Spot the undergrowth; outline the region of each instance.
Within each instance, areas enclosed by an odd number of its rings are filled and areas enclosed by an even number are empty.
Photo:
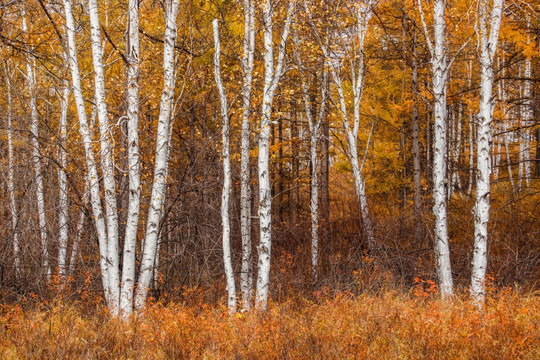
[[[252,311],[229,316],[224,305],[211,305],[195,299],[189,303],[159,303],[150,305],[144,313],[127,321],[111,318],[102,304],[92,299],[81,301],[56,300],[51,304],[39,301],[24,309],[19,305],[5,305],[0,307],[0,354],[2,359],[460,359],[540,359],[540,293],[523,294],[515,290],[503,290],[489,294],[483,311],[478,310],[465,295],[457,295],[449,301],[439,299],[432,284],[418,279],[415,289],[409,292],[388,291],[375,295],[355,295],[345,292],[334,295],[321,291],[314,293],[312,298],[298,298],[280,303],[271,303],[266,313]]]

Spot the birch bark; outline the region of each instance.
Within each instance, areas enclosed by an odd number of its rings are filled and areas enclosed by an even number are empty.
[[[534,112],[532,102],[533,97],[532,88],[532,75],[531,58],[526,55],[525,61],[524,70],[523,99],[523,103],[521,107],[522,115],[522,136],[523,148],[519,150],[523,155],[524,174],[525,184],[526,188],[530,186],[531,176],[530,151],[530,133],[528,127],[533,125]],[[527,16],[527,27],[530,28],[530,18]],[[529,43],[530,39],[527,39],[527,43]]]
[[[325,115],[328,90],[328,73],[324,66],[322,70],[321,95],[320,105],[318,113],[314,117],[309,95],[309,89],[304,71],[304,67],[299,50],[297,49],[296,55],[297,61],[297,65],[301,79],[302,92],[310,134],[310,151],[311,173],[311,188],[310,201],[311,223],[311,249],[312,279],[315,283],[318,278],[319,256],[319,217],[318,213],[319,205],[319,167],[317,149],[320,139],[321,125]],[[298,49],[298,39],[295,39],[295,45]]]
[[[490,160],[493,127],[492,114],[494,103],[492,99],[493,75],[493,60],[497,47],[503,4],[504,0],[494,0],[492,9],[488,14],[488,4],[486,0],[481,0],[479,4],[479,25],[478,40],[480,51],[481,78],[480,83],[480,98],[478,118],[477,149],[477,165],[478,169],[476,180],[477,187],[476,192],[475,215],[475,240],[472,264],[471,294],[474,300],[481,306],[485,297],[485,277],[487,266],[487,255],[488,227],[490,204],[490,184],[491,164]]]
[[[453,295],[453,285],[448,237],[447,220],[447,185],[448,181],[447,174],[447,141],[446,137],[447,129],[447,102],[446,98],[447,88],[447,82],[449,70],[446,48],[445,0],[435,0],[433,15],[434,40],[432,44],[424,18],[420,0],[418,0],[418,5],[424,30],[431,55],[432,73],[432,90],[434,98],[434,104],[433,108],[434,118],[433,181],[433,193],[434,233],[435,251],[440,292],[442,297]]]
[[[58,213],[59,233],[58,262],[59,276],[63,279],[67,273],[67,267],[68,231],[68,220],[69,212],[67,175],[66,171],[67,165],[67,154],[66,150],[67,142],[67,120],[70,90],[67,82],[63,88],[60,101],[61,113],[59,124],[59,151],[58,155],[59,159],[58,177],[59,195]]]
[[[127,97],[128,107],[127,111],[128,125],[128,159],[129,189],[128,210],[124,242],[122,276],[120,308],[124,316],[129,316],[133,309],[133,296],[136,272],[136,257],[137,235],[140,207],[140,191],[139,148],[138,126],[139,118],[139,88],[138,84],[139,72],[139,0],[129,0],[128,9],[127,42],[126,46],[127,70]]]
[[[12,116],[12,98],[11,75],[10,73],[9,64],[5,64],[5,69],[7,92],[7,100],[8,104],[7,113],[8,148],[8,190],[10,198],[11,226],[12,224],[12,241],[14,265],[16,280],[20,279],[21,275],[20,243],[18,229],[18,215],[14,182],[14,154],[13,139]]]
[[[241,147],[241,179],[240,200],[241,222],[242,250],[242,258],[240,282],[242,294],[242,306],[244,310],[248,310],[251,306],[251,295],[253,284],[251,265],[252,242],[251,241],[251,211],[250,170],[250,159],[249,155],[250,147],[250,128],[251,96],[253,77],[254,49],[255,43],[254,6],[252,0],[244,0],[244,23],[243,56],[242,60],[243,78],[242,101],[243,105],[242,114]]]
[[[467,195],[469,198],[472,194],[474,174],[474,117],[473,112],[470,105],[468,106],[469,120],[469,173],[468,182]],[[472,59],[468,66],[468,88],[471,89],[472,81]]]
[[[108,274],[110,298],[109,308],[114,315],[118,314],[120,302],[120,284],[118,242],[118,216],[116,194],[116,182],[114,176],[113,151],[111,137],[111,131],[109,123],[106,99],[105,94],[105,80],[103,64],[103,49],[101,43],[101,34],[97,0],[88,0],[88,7],[90,22],[92,54],[93,55],[95,100],[98,112],[98,117],[100,130],[101,164],[105,194],[104,198],[105,202],[107,231],[107,250]]]
[[[163,65],[164,73],[163,77],[164,81],[160,104],[156,144],[156,152],[152,193],[148,211],[145,243],[142,253],[140,268],[139,279],[136,290],[134,305],[136,309],[143,309],[152,277],[155,261],[160,221],[165,194],[168,168],[170,120],[176,80],[176,74],[174,56],[174,49],[177,36],[177,26],[176,22],[179,6],[179,0],[165,0],[165,12],[166,24],[164,44]]]
[[[79,128],[85,151],[85,158],[87,170],[86,177],[89,184],[90,200],[99,243],[100,261],[100,265],[105,298],[108,304],[110,304],[109,277],[107,258],[107,232],[100,194],[100,190],[99,179],[90,129],[88,125],[84,100],[81,88],[81,80],[77,58],[77,50],[75,40],[75,24],[72,11],[72,0],[64,0],[64,7],[66,22],[66,31],[68,39],[68,60],[71,72],[72,82],[72,89],[76,103],[77,110],[79,121]]]
[[[223,256],[228,295],[228,307],[230,315],[236,311],[236,293],[235,282],[232,264],[232,260],[230,244],[230,223],[229,214],[231,185],[230,148],[230,132],[228,108],[226,93],[221,77],[220,60],[220,54],[221,56],[218,19],[213,19],[213,31],[215,48],[214,59],[214,72],[221,106],[222,128],[222,147],[223,169],[224,176],[222,192],[221,212],[222,222],[222,236]]]
[[[264,5],[263,12],[264,63],[265,71],[259,140],[258,168],[259,186],[259,207],[260,243],[258,247],[258,271],[256,288],[255,303],[256,308],[260,310],[266,310],[269,290],[271,245],[271,206],[272,198],[270,182],[269,161],[269,153],[272,107],[274,95],[283,71],[287,40],[292,19],[295,1],[291,1],[288,6],[287,15],[279,48],[276,68],[274,65],[273,14],[272,8],[274,4],[271,0],[267,0]]]

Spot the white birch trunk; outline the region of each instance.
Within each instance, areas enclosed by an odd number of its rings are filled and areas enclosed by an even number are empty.
[[[251,0],[244,0],[244,24],[245,30],[243,44],[243,56],[242,60],[243,78],[242,101],[243,105],[242,114],[241,149],[241,180],[240,199],[241,221],[242,251],[242,258],[240,282],[242,294],[242,309],[249,310],[251,306],[251,295],[253,284],[251,265],[252,242],[251,241],[251,202],[250,179],[250,159],[249,155],[250,147],[250,128],[251,96],[253,77],[253,71],[255,36],[254,13],[254,6]]]
[[[259,140],[258,168],[259,186],[259,205],[260,243],[258,249],[259,254],[255,304],[256,308],[265,311],[267,304],[269,291],[271,248],[271,206],[272,198],[270,182],[269,159],[269,153],[272,107],[275,90],[283,73],[283,65],[285,56],[286,44],[289,32],[295,1],[289,3],[287,15],[279,49],[277,64],[274,69],[273,11],[272,6],[274,5],[271,0],[267,0],[263,9],[263,17],[264,59],[265,71]]]
[[[59,125],[59,155],[58,153],[59,161],[58,175],[59,195],[58,214],[59,232],[58,261],[59,277],[64,278],[67,273],[67,267],[68,229],[69,203],[68,202],[68,185],[66,169],[67,167],[67,155],[66,151],[67,141],[67,120],[70,90],[68,84],[65,84],[62,93],[60,101],[61,109],[61,113]]]
[[[531,71],[531,58],[526,56],[525,61],[524,77],[525,79],[523,87],[523,103],[521,107],[522,117],[522,142],[523,146],[520,152],[522,155],[522,160],[524,167],[524,176],[526,187],[530,186],[531,177],[530,150],[530,136],[529,127],[533,125],[533,121],[534,113],[532,103],[532,96],[533,98],[531,79],[532,74]],[[527,17],[528,27],[530,26],[530,19]]]
[[[223,182],[221,207],[222,229],[222,240],[224,267],[227,286],[228,298],[228,307],[230,315],[236,311],[236,293],[235,282],[232,263],[232,258],[230,244],[230,227],[229,210],[231,187],[230,147],[230,132],[228,108],[226,93],[221,77],[220,66],[220,45],[218,19],[213,19],[213,31],[215,48],[214,61],[214,65],[215,79],[218,91],[221,106],[222,128],[222,147],[223,169],[224,177]]]
[[[177,27],[176,22],[179,6],[179,0],[166,0],[165,5],[165,12],[166,24],[163,55],[164,83],[161,98],[157,132],[153,187],[148,213],[145,240],[142,254],[138,284],[136,289],[134,305],[136,309],[143,309],[152,277],[155,261],[160,221],[165,195],[168,168],[170,123],[176,79],[174,50],[177,34]]]
[[[108,304],[110,302],[109,295],[109,279],[107,259],[107,232],[100,195],[100,190],[99,179],[93,146],[91,132],[87,120],[84,100],[81,88],[81,81],[77,57],[77,50],[75,40],[75,27],[72,9],[72,0],[64,0],[64,6],[66,21],[66,31],[68,39],[68,59],[70,67],[72,79],[72,89],[76,103],[79,120],[79,127],[85,151],[86,164],[87,170],[86,177],[89,184],[90,200],[92,206],[93,218],[98,236],[100,257],[100,265],[105,298]]]
[[[89,0],[88,5],[91,33],[91,41],[93,58],[95,99],[98,112],[98,117],[100,128],[101,162],[105,197],[104,195],[107,222],[107,255],[109,288],[110,296],[109,308],[112,314],[115,315],[119,312],[120,292],[119,259],[118,248],[118,218],[116,194],[116,183],[114,175],[113,152],[105,93],[105,81],[103,63],[103,49],[101,43],[101,34],[97,0]]]
[[[140,204],[140,183],[138,126],[139,116],[139,88],[138,84],[139,72],[139,0],[130,0],[128,7],[128,24],[127,28],[128,40],[126,45],[127,71],[127,97],[128,107],[127,111],[128,125],[128,159],[129,189],[128,210],[125,233],[123,255],[122,279],[120,305],[121,313],[126,317],[132,313],[133,307],[133,294],[135,285],[137,233],[139,220]]]
[[[433,15],[434,40],[432,44],[425,21],[421,5],[421,0],[417,0],[422,23],[431,55],[432,71],[432,90],[434,98],[433,110],[435,119],[434,124],[433,175],[433,192],[434,234],[435,252],[440,293],[443,298],[453,294],[453,285],[448,237],[447,220],[447,186],[448,182],[447,173],[447,106],[446,92],[449,69],[446,48],[445,0],[435,0]]]
[[[467,195],[469,198],[472,194],[474,174],[474,117],[472,109],[469,108],[469,165],[469,173],[468,182]]]
[[[492,118],[492,112],[494,105],[492,98],[493,77],[493,62],[498,40],[502,9],[504,0],[494,0],[492,11],[488,14],[488,5],[486,0],[481,0],[479,4],[479,25],[478,40],[481,53],[480,58],[481,73],[480,88],[480,98],[478,120],[477,153],[477,165],[478,169],[476,183],[477,184],[475,210],[475,238],[472,265],[471,295],[478,304],[483,304],[485,296],[485,277],[487,266],[487,253],[488,227],[490,204],[490,183],[491,165],[490,160],[493,127]]]
[[[48,282],[50,279],[51,271],[49,263],[48,240],[47,236],[44,189],[42,170],[41,155],[39,139],[39,122],[37,108],[37,98],[35,86],[35,58],[32,63],[29,55],[31,50],[26,43],[27,50],[26,61],[26,75],[30,97],[31,127],[32,158],[34,167],[36,182],[36,193],[38,217],[38,225],[40,236],[42,252],[41,265]],[[22,30],[26,35],[28,32],[25,10],[21,7],[22,23]]]
[[[306,82],[302,61],[298,47],[298,40],[295,39],[297,63],[301,79],[303,97],[310,134],[310,151],[311,173],[311,190],[310,199],[311,221],[311,249],[312,279],[315,283],[318,278],[319,250],[319,219],[318,215],[319,201],[319,167],[318,162],[317,149],[320,139],[320,135],[321,125],[325,115],[328,90],[328,74],[327,70],[323,68],[323,76],[321,82],[321,98],[319,111],[316,117],[314,116],[310,102],[308,85]]]
[[[11,76],[8,63],[5,68],[7,91],[7,99],[8,103],[7,116],[8,146],[8,190],[10,198],[10,209],[11,215],[12,235],[13,261],[15,272],[15,276],[17,280],[21,278],[21,270],[20,245],[19,234],[17,229],[18,225],[18,216],[15,191],[14,182],[14,153],[13,140],[12,117],[12,99]]]

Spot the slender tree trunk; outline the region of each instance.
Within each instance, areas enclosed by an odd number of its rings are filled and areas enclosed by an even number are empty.
[[[530,187],[531,175],[530,152],[530,133],[529,126],[533,125],[533,120],[534,114],[532,102],[533,95],[532,90],[532,73],[531,58],[527,56],[525,60],[524,78],[526,79],[523,86],[523,95],[522,116],[523,130],[522,128],[523,144],[523,150],[520,152],[523,154],[524,174],[526,187]],[[530,28],[530,18],[527,16],[527,24]]]
[[[299,197],[299,145],[298,116],[296,105],[293,106],[290,122],[291,130],[290,128],[291,140],[290,138],[291,146],[291,162],[292,168],[291,170],[290,203],[291,224],[295,229],[298,225],[299,221],[298,217]]]
[[[490,159],[492,135],[493,130],[492,115],[494,104],[492,98],[493,76],[493,60],[497,45],[503,5],[503,0],[494,0],[492,10],[489,15],[487,0],[481,0],[479,4],[479,25],[478,40],[481,53],[480,58],[481,73],[480,88],[480,98],[478,119],[477,154],[477,165],[478,169],[476,183],[477,184],[475,210],[475,238],[472,265],[471,295],[478,304],[483,304],[485,296],[485,276],[487,268],[487,253],[488,227],[490,204],[490,182],[491,166]]]
[[[468,181],[467,196],[471,197],[473,186],[474,176],[474,125],[473,114],[472,109],[469,108],[469,174]],[[499,150],[500,152],[500,145]],[[498,166],[498,164],[495,165]]]
[[[46,276],[48,282],[50,278],[51,272],[49,263],[48,240],[46,224],[45,200],[43,179],[39,135],[39,123],[37,107],[37,99],[35,79],[35,58],[31,62],[30,55],[31,50],[27,43],[26,68],[27,70],[26,75],[30,97],[29,103],[31,114],[31,130],[32,156],[35,174],[38,218],[38,225],[40,236],[42,252],[41,266]],[[22,16],[22,30],[27,35],[28,31],[26,20],[26,15],[23,4],[21,8]]]
[[[472,194],[473,185],[474,177],[474,165],[475,167],[474,158],[474,116],[471,104],[468,105],[469,123],[469,138],[468,136],[469,144],[469,166],[467,194],[469,198]],[[471,89],[472,87],[472,74],[473,64],[471,59],[468,63],[468,76],[467,80],[468,88]]]
[[[320,247],[325,250],[320,252],[323,256],[323,267],[328,264],[327,260],[330,252],[330,207],[329,184],[329,170],[330,166],[329,161],[329,146],[330,140],[328,117],[322,120],[321,129],[321,155],[320,178],[321,205],[320,208],[320,230],[320,240],[321,242]]]
[[[252,250],[251,233],[251,202],[250,179],[250,158],[249,154],[250,146],[250,128],[251,96],[253,77],[253,70],[255,37],[254,14],[254,6],[251,0],[244,0],[244,24],[245,30],[243,44],[243,56],[242,60],[243,78],[242,101],[243,106],[242,111],[241,150],[241,174],[240,179],[241,183],[240,196],[241,226],[242,248],[242,258],[240,282],[242,294],[242,309],[249,310],[251,306],[251,295],[253,284],[251,265],[251,254]]]
[[[18,215],[14,181],[14,166],[15,160],[14,156],[13,135],[12,112],[12,99],[11,76],[9,66],[6,62],[5,69],[7,92],[7,102],[8,100],[7,117],[8,145],[8,190],[10,198],[11,223],[12,227],[13,266],[14,265],[16,279],[19,280],[21,276],[21,254],[20,243],[18,229]]]
[[[217,85],[221,106],[222,128],[222,148],[223,168],[224,176],[222,192],[221,212],[222,224],[222,234],[223,256],[228,295],[228,309],[231,314],[236,312],[236,292],[232,261],[230,241],[230,221],[229,216],[231,185],[230,148],[230,132],[228,108],[226,93],[221,77],[220,62],[220,57],[221,53],[220,48],[219,30],[218,19],[213,19],[213,31],[215,47],[214,62],[215,81]]]
[[[120,309],[120,284],[118,242],[118,215],[116,193],[116,182],[114,176],[113,151],[106,99],[105,94],[105,80],[103,64],[102,60],[103,56],[103,49],[101,43],[101,34],[97,0],[88,0],[88,8],[90,21],[92,53],[93,55],[95,97],[100,128],[101,164],[105,196],[104,195],[107,221],[107,255],[110,298],[109,308],[112,314],[116,315]]]
[[[138,228],[140,207],[140,185],[138,125],[139,117],[139,89],[138,85],[139,71],[139,0],[130,0],[128,7],[128,24],[127,28],[128,38],[126,49],[127,67],[128,136],[129,190],[128,210],[125,233],[124,243],[120,308],[124,316],[129,316],[133,309],[133,294],[135,285],[136,265],[137,232]]]
[[[67,271],[67,267],[68,231],[68,218],[69,214],[68,191],[67,172],[66,174],[67,162],[67,155],[66,151],[67,143],[67,120],[70,90],[69,89],[68,84],[64,84],[60,102],[61,106],[61,113],[59,125],[59,130],[60,134],[59,138],[60,142],[59,147],[59,163],[58,174],[59,196],[59,208],[58,212],[59,232],[58,262],[59,276],[63,278],[66,276]]]
[[[282,75],[285,55],[285,49],[294,8],[294,0],[289,3],[286,21],[281,39],[276,67],[274,67],[273,12],[273,4],[271,0],[267,0],[263,9],[263,17],[264,59],[265,71],[259,140],[258,168],[259,188],[259,206],[260,242],[258,249],[259,257],[255,301],[256,308],[260,310],[266,310],[268,298],[270,281],[271,237],[271,207],[272,197],[270,183],[269,160],[269,148],[271,124],[272,106],[275,91]]]
[[[432,71],[432,90],[434,98],[433,110],[435,119],[434,124],[433,175],[433,194],[434,232],[435,252],[440,292],[442,297],[453,295],[453,285],[448,237],[447,220],[447,186],[448,182],[447,171],[447,102],[446,98],[449,69],[446,48],[445,0],[435,0],[433,15],[434,43],[431,42],[421,7],[421,0],[418,0],[419,9],[424,30],[431,55]]]
[[[174,50],[177,34],[177,27],[176,22],[179,6],[179,0],[166,0],[165,5],[166,11],[166,23],[163,60],[164,78],[163,91],[161,97],[159,118],[158,123],[153,187],[148,214],[146,228],[145,244],[142,253],[139,279],[135,296],[135,309],[143,309],[150,284],[155,263],[159,226],[165,194],[168,168],[170,120],[176,80],[176,73],[174,57]]]
[[[321,88],[321,99],[318,114],[314,116],[309,94],[309,89],[304,71],[301,56],[297,50],[297,66],[300,73],[303,97],[310,133],[310,152],[311,174],[311,190],[310,199],[311,221],[311,234],[312,238],[311,245],[312,279],[314,283],[318,280],[319,257],[319,216],[318,212],[319,208],[319,167],[317,150],[320,139],[321,124],[324,119],[327,99],[328,77],[328,72],[323,68]],[[295,38],[295,44],[298,48],[298,40]]]
[[[79,120],[79,127],[85,151],[86,164],[87,170],[86,177],[89,184],[90,197],[95,225],[98,237],[100,257],[100,264],[103,286],[106,300],[108,304],[110,303],[109,276],[109,268],[107,260],[107,232],[100,194],[100,190],[99,179],[90,129],[87,120],[84,99],[82,94],[79,69],[77,58],[77,50],[75,42],[75,27],[72,9],[72,0],[64,0],[64,6],[66,21],[66,26],[68,41],[68,59],[71,71],[72,79],[72,89],[76,103]]]

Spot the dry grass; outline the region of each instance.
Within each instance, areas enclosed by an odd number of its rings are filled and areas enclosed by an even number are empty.
[[[456,296],[451,303],[439,300],[429,284],[420,282],[410,294],[387,292],[376,295],[353,296],[344,292],[331,298],[320,292],[311,300],[302,299],[271,305],[265,314],[247,313],[228,316],[225,308],[201,303],[156,305],[149,307],[144,315],[127,322],[110,318],[104,308],[88,301],[68,304],[63,300],[48,306],[44,303],[24,311],[17,305],[2,306],[0,318],[0,354],[2,359],[440,359],[540,359],[540,294],[522,294],[509,290],[490,295],[484,310],[479,312],[465,297]]]

